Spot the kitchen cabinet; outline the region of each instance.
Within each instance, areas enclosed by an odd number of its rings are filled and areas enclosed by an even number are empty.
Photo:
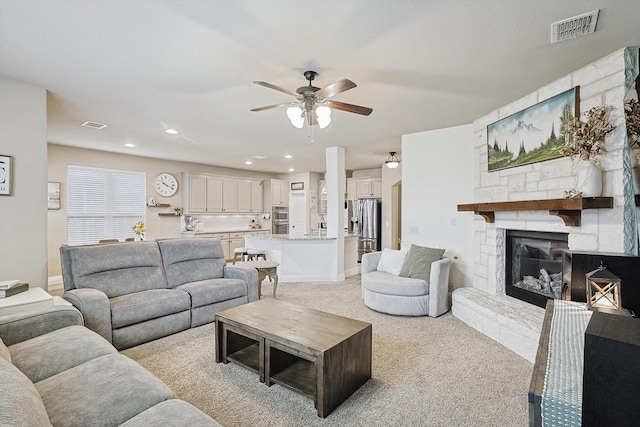
[[[229,249],[230,233],[213,233],[210,237],[218,238],[220,240],[225,260],[228,260],[232,258],[232,253]]]
[[[218,212],[222,212],[222,179],[217,177],[194,174],[183,176],[183,183],[187,184],[183,193],[184,205],[188,213],[197,213]]]
[[[351,178],[347,180],[347,199],[349,200],[369,198],[382,198],[382,178]]]
[[[272,206],[288,206],[289,202],[289,182],[287,181],[273,179],[265,182],[264,189],[264,205],[266,206],[265,210],[270,210]]]
[[[226,254],[225,257],[227,259],[231,259],[234,257],[234,253],[235,249],[239,248],[244,247],[244,238],[245,232],[239,233],[229,233],[228,248],[228,257]]]
[[[260,181],[250,180],[238,180],[237,185],[238,185],[237,192],[238,196],[237,205],[237,211],[245,213],[259,213],[263,211],[263,196],[262,185]]]
[[[370,179],[357,179],[357,198],[382,198],[382,183],[380,178],[374,178]]]
[[[185,186],[183,193],[183,202],[186,214],[199,213],[234,213],[238,212],[255,213],[262,212],[262,187],[260,181],[254,180],[203,174],[197,174],[183,173],[183,182]]]
[[[244,232],[234,232],[230,233],[214,233],[208,236],[214,237],[220,239],[225,259],[230,260],[234,257],[234,249],[239,248],[244,246]]]

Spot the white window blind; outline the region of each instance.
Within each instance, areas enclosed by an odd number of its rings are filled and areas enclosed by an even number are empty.
[[[67,207],[68,245],[96,244],[101,239],[116,238],[122,241],[126,238],[136,236],[131,227],[135,223],[145,219],[146,211],[146,174],[141,172],[103,169],[69,165],[67,169]]]

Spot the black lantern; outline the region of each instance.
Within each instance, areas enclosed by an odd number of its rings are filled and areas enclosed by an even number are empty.
[[[600,267],[586,274],[587,302],[587,307],[592,310],[607,312],[613,314],[624,314],[621,302],[621,279],[610,272],[601,263]]]

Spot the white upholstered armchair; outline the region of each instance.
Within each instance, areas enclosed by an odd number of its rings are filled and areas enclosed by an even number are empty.
[[[366,306],[376,311],[394,315],[413,316],[426,316],[436,317],[449,311],[448,284],[451,260],[446,257],[431,261],[426,259],[422,262],[423,278],[413,277],[403,277],[400,273],[399,259],[403,262],[406,252],[396,251],[386,249],[382,252],[374,252],[363,255],[361,273],[363,301]],[[430,271],[424,268],[424,262],[430,262]],[[428,280],[424,280],[424,274],[428,274]]]

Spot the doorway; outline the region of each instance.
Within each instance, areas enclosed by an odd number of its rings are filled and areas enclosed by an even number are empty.
[[[402,181],[399,181],[391,187],[391,243],[392,249],[400,249],[402,238],[401,232],[402,228],[401,220],[402,202]]]
[[[304,235],[307,231],[307,222],[306,199],[306,191],[296,191],[290,193],[289,204],[289,234],[299,236]]]

